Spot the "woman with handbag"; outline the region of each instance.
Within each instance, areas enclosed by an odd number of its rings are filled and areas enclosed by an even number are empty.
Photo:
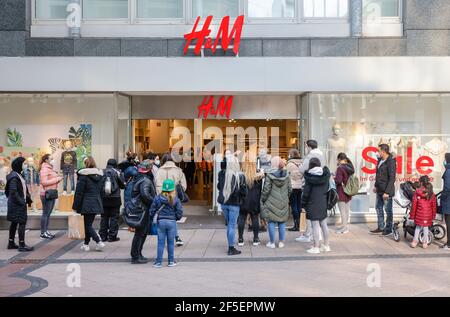
[[[176,221],[181,219],[183,215],[183,208],[181,202],[178,198],[176,193],[175,182],[171,179],[167,179],[163,182],[162,193],[160,194],[154,199],[150,209],[150,216],[153,221],[153,225],[157,226],[158,245],[157,248],[157,257],[153,266],[156,268],[161,268],[162,264],[164,249],[166,240],[167,240],[168,258],[168,266],[171,267],[177,266],[174,257],[174,250],[176,231]]]
[[[39,164],[40,186],[40,198],[42,203],[41,230],[41,239],[52,239],[56,236],[48,231],[50,216],[54,208],[56,200],[58,197],[58,185],[63,179],[63,177],[59,176],[54,169],[55,162],[50,154],[45,154],[41,159]]]
[[[185,192],[187,188],[186,178],[181,168],[177,167],[170,153],[165,153],[162,158],[162,166],[158,169],[156,177],[156,188],[158,193],[162,193],[163,182],[167,179],[171,179],[174,181],[176,189],[176,193],[181,202],[185,202],[188,200],[187,196]],[[177,246],[182,246],[183,242],[178,234],[178,230],[176,230],[176,236],[175,240]]]

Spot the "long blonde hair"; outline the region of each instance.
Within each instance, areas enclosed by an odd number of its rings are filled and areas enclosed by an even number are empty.
[[[257,181],[261,179],[263,174],[261,173],[257,173],[257,167],[256,162],[254,162],[244,161],[241,166],[243,174],[245,175],[246,183],[249,189],[251,189],[256,181]]]
[[[224,201],[226,202],[229,198],[236,187],[239,188],[240,182],[240,174],[241,176],[240,165],[238,159],[234,156],[229,156],[227,159],[226,164],[225,179],[223,191]],[[234,185],[233,182],[233,177],[235,180]]]
[[[170,206],[173,206],[175,201],[176,195],[175,191],[169,191],[171,192],[164,191],[163,190],[162,195],[168,199]]]

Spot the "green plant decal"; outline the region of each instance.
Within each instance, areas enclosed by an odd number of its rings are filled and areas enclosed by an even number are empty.
[[[13,130],[9,128],[7,130],[7,145],[10,147],[23,147],[22,134],[15,129]]]

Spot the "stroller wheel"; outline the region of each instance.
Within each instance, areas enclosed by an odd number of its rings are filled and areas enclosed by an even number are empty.
[[[393,237],[394,241],[399,242],[400,240],[400,234],[398,230],[399,229],[394,229],[393,232]]]
[[[434,238],[433,234],[430,229],[430,231],[428,231],[428,237],[425,237],[424,234],[423,229],[420,233],[419,238],[419,240],[422,244],[426,242],[429,245],[433,242]]]
[[[446,231],[445,227],[439,224],[435,224],[437,225],[433,225],[431,228],[432,234],[433,232],[434,239],[439,240],[443,239],[446,235]]]

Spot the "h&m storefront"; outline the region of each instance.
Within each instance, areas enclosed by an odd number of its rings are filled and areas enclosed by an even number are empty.
[[[161,153],[172,148],[180,138],[175,132],[177,127],[187,127],[191,132],[201,123],[200,140],[192,139],[191,148],[204,146],[212,137],[204,134],[213,125],[225,131],[227,127],[256,127],[258,142],[261,137],[259,128],[277,128],[277,144],[280,155],[285,156],[289,148],[296,147],[303,151],[306,139],[317,139],[331,169],[336,167],[336,157],[339,152],[346,152],[355,165],[362,184],[361,192],[352,202],[352,212],[355,219],[375,220],[374,199],[371,189],[374,181],[374,159],[377,146],[381,143],[389,144],[398,161],[398,184],[406,180],[414,180],[425,174],[430,176],[437,192],[442,188],[443,157],[450,147],[450,128],[446,121],[450,116],[450,89],[444,82],[447,58],[379,58],[368,64],[367,58],[287,58],[193,59],[179,58],[155,60],[151,58],[65,58],[66,70],[56,67],[55,58],[1,58],[0,64],[11,71],[8,79],[0,75],[0,110],[0,183],[8,171],[11,160],[18,156],[29,157],[30,172],[37,167],[38,157],[44,153],[52,153],[57,162],[64,158],[64,151],[76,152],[78,168],[86,155],[93,155],[101,168],[111,156],[121,161],[128,149],[151,150]],[[234,96],[230,117],[199,117],[199,107],[207,95],[218,99],[222,96]],[[396,63],[410,66],[411,77],[406,80],[393,69]],[[37,196],[38,179],[29,176],[29,186]],[[5,213],[5,200],[0,191],[0,212]],[[224,76],[206,77],[210,68]],[[29,212],[39,214],[40,205],[36,203]],[[269,132],[265,137],[269,148],[273,139]],[[214,196],[212,191],[207,193],[209,199]],[[66,189],[70,191],[70,178]],[[27,76],[17,76],[18,71]]]

